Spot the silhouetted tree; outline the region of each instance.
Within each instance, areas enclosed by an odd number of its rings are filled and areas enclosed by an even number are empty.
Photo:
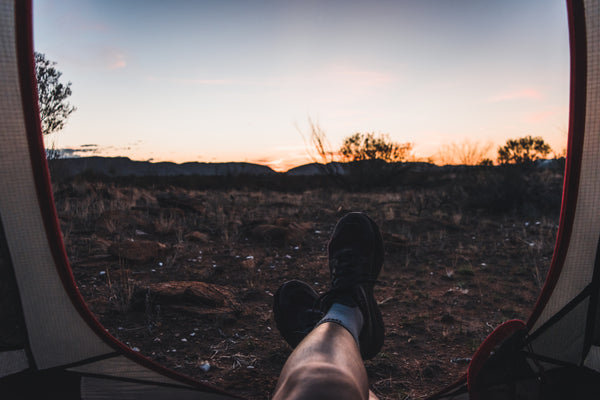
[[[77,109],[66,100],[72,94],[71,85],[71,81],[66,84],[59,82],[63,73],[55,68],[56,63],[47,59],[43,53],[35,52],[35,69],[37,81],[38,96],[38,100],[42,130],[43,134],[47,135],[61,130],[64,126],[68,117]]]
[[[511,139],[507,140],[506,144],[498,149],[498,158],[497,160],[499,164],[524,164],[529,163],[547,156],[552,151],[549,145],[540,137],[527,136],[517,139]]]
[[[388,162],[400,162],[406,160],[413,147],[412,143],[399,143],[391,141],[388,135],[382,135],[377,136],[373,133],[355,133],[345,139],[340,149],[340,153],[343,159],[349,162],[371,160],[380,160]]]

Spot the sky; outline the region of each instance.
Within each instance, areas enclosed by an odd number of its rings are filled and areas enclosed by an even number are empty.
[[[126,156],[136,160],[217,162],[242,161],[264,164],[281,171],[309,161],[310,119],[325,132],[333,150],[338,149],[344,138],[356,132],[386,134],[395,142],[414,144],[413,157],[420,160],[433,156],[444,146],[469,142],[492,146],[491,158],[507,139],[530,135],[543,137],[558,154],[566,149],[569,95],[569,47],[565,0],[514,0],[492,1],[468,0],[339,1],[137,0],[34,0],[34,48],[56,63],[64,81],[72,81],[70,102],[77,107],[63,131],[46,141],[56,147],[74,149],[78,155]]]

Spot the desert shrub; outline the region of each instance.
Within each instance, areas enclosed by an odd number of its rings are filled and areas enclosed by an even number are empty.
[[[557,215],[560,208],[562,188],[562,175],[550,170],[538,170],[516,165],[505,165],[491,169],[487,168],[480,169],[477,175],[470,181],[464,183],[466,195],[465,203],[467,207],[480,210],[494,214],[513,214],[526,216],[551,215]]]
[[[393,163],[405,161],[411,152],[413,147],[412,143],[403,143],[393,142],[388,135],[381,134],[376,136],[374,133],[356,133],[346,138],[345,138],[339,152],[343,160],[348,162],[365,161],[381,161],[389,163]]]
[[[544,158],[552,151],[549,145],[540,137],[527,136],[517,139],[511,139],[507,140],[506,144],[498,149],[498,158],[497,160],[499,164],[530,164],[536,160]]]
[[[393,185],[395,179],[405,168],[404,162],[410,154],[413,147],[412,143],[401,143],[392,141],[389,136],[384,134],[376,135],[372,133],[356,133],[345,138],[338,152],[342,161],[346,163],[344,177],[336,176],[336,183],[349,190],[356,191],[368,190]]]
[[[440,165],[492,165],[491,160],[487,158],[492,146],[491,142],[482,143],[475,141],[465,140],[459,143],[453,143],[441,146],[438,152],[434,157]]]

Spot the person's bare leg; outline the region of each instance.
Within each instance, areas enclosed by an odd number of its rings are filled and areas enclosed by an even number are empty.
[[[369,392],[368,381],[366,372],[357,343],[347,329],[335,323],[329,322],[317,326],[296,348],[284,365],[277,384],[273,400],[299,400],[340,399],[359,400],[376,399],[375,395]]]
[[[328,244],[329,267],[332,279],[331,288],[320,297],[308,284],[298,281],[291,281],[284,284],[278,289],[274,299],[274,316],[277,326],[285,340],[295,349],[284,365],[275,390],[274,400],[323,400],[327,399],[374,400],[378,398],[369,390],[367,375],[363,360],[373,358],[381,349],[384,339],[384,322],[373,293],[373,287],[382,267],[384,253],[382,236],[375,222],[363,213],[349,213],[339,220]]]

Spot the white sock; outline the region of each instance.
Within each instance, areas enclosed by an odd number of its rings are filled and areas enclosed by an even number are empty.
[[[359,344],[359,334],[362,329],[364,321],[362,313],[358,307],[351,307],[338,303],[334,303],[325,315],[316,325],[317,326],[326,322],[332,322],[342,326],[352,334],[357,344]]]

